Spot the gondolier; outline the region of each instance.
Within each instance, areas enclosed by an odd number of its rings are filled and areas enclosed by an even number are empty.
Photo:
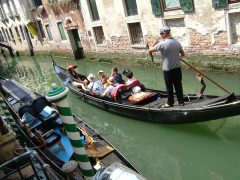
[[[174,86],[176,93],[179,105],[181,106],[184,105],[183,95],[182,80],[181,65],[179,55],[183,56],[185,55],[181,45],[177,40],[172,37],[171,36],[170,32],[170,28],[166,26],[165,26],[160,29],[160,35],[163,40],[158,43],[154,46],[150,46],[149,49],[149,53],[160,50],[162,56],[163,64],[162,66],[165,83],[168,97],[167,104],[166,104],[161,107],[171,107],[174,105],[173,86]]]

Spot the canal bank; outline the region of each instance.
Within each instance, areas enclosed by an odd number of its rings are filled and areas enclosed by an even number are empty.
[[[86,53],[82,59],[76,61],[80,61],[84,60],[86,61],[99,63],[116,64],[123,65],[127,67],[135,66],[154,67],[161,67],[161,57],[159,52],[153,53],[153,63],[150,56],[147,50],[145,51],[147,52],[138,54],[130,53],[106,53],[108,52],[102,53],[98,52],[94,53]],[[230,56],[202,55],[198,54],[194,55],[193,54],[189,55],[188,54],[184,59],[190,63],[195,67],[200,70],[209,71],[219,72],[234,73],[240,73],[240,56]],[[56,58],[62,58],[74,61],[76,60],[69,54],[67,53],[52,52]],[[51,53],[48,51],[44,51],[40,52],[37,52],[36,55],[46,56]],[[22,58],[29,56],[26,52],[21,52]],[[188,69],[190,67],[183,63],[183,68]]]

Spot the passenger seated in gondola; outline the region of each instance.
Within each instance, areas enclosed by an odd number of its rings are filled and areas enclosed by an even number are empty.
[[[123,73],[127,78],[127,80],[125,84],[128,86],[129,86],[133,87],[138,86],[140,87],[142,91],[145,91],[145,88],[143,84],[141,84],[139,80],[137,80],[134,76],[133,78],[133,73],[132,71],[128,69],[124,69]]]
[[[131,84],[134,80],[136,80],[135,76],[134,78],[133,76],[133,72],[128,69],[124,69],[123,74],[124,75],[127,77],[127,81],[124,83],[127,85]]]
[[[96,80],[95,76],[91,73],[90,73],[87,78],[90,82],[88,86],[87,87],[87,92],[88,90],[90,94],[95,95],[101,95],[104,91],[104,86],[100,80]]]
[[[98,73],[98,74],[101,78],[101,81],[104,86],[105,90],[107,87],[108,85],[109,87],[109,83],[107,82],[108,78],[105,74],[103,70],[99,70]]]
[[[119,84],[120,83],[116,83],[115,79],[112,75],[107,81],[110,85],[109,85],[101,96],[103,96],[107,97],[112,98],[116,88]]]
[[[73,85],[79,88],[80,89],[84,89],[82,90],[86,91],[86,85],[89,83],[86,77],[86,76],[78,74],[75,70],[77,67],[76,65],[69,64],[67,69],[73,80],[72,85]]]
[[[118,70],[117,67],[113,67],[111,71],[111,76],[113,76],[115,80],[115,82],[120,84],[124,84],[124,79],[123,81],[122,76],[119,72],[118,74]]]

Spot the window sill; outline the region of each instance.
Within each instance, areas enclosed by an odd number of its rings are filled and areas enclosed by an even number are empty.
[[[102,26],[102,22],[100,20],[98,21],[93,21],[91,26],[94,27]]]
[[[162,19],[167,19],[165,20],[172,19],[176,19],[185,18],[185,15],[181,14],[179,15],[167,15]]]
[[[230,47],[235,48],[240,48],[240,43],[235,43],[237,44],[231,44]]]
[[[136,16],[129,16],[125,17],[126,24],[127,23],[131,23],[140,22],[140,19],[138,15],[134,15]]]
[[[130,46],[134,49],[146,49],[146,45],[140,44],[134,44]]]
[[[106,47],[108,45],[104,44],[96,44],[97,47]]]
[[[238,8],[240,8],[240,2],[236,2],[238,3],[233,3],[229,4],[229,9],[234,9],[234,10]]]

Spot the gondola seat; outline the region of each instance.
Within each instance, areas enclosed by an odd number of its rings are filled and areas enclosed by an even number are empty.
[[[24,105],[20,106],[20,107],[18,111],[18,113],[21,119],[26,112],[30,114],[35,117],[37,116],[37,115],[34,110],[32,106],[30,105]]]
[[[18,111],[20,117],[22,122],[28,124],[28,125],[30,129],[34,129],[38,127],[42,124],[42,121],[38,118],[31,105],[23,105],[22,107],[21,105]]]
[[[29,128],[32,129],[38,128],[42,123],[40,120],[29,113],[27,112],[25,112],[21,119],[21,120],[24,124],[28,124]]]
[[[32,105],[33,108],[35,112],[38,116],[40,116],[43,121],[53,120],[57,119],[58,115],[59,116],[57,112],[51,107],[51,103],[48,101],[47,100],[44,96],[40,96],[42,97],[39,97],[33,100]]]
[[[61,136],[57,133],[52,130],[44,134],[43,135],[40,131],[36,130],[35,133],[39,140],[42,144],[43,145],[49,149],[51,149],[53,146],[58,145],[58,146],[60,150],[64,150],[64,148],[61,142]]]

